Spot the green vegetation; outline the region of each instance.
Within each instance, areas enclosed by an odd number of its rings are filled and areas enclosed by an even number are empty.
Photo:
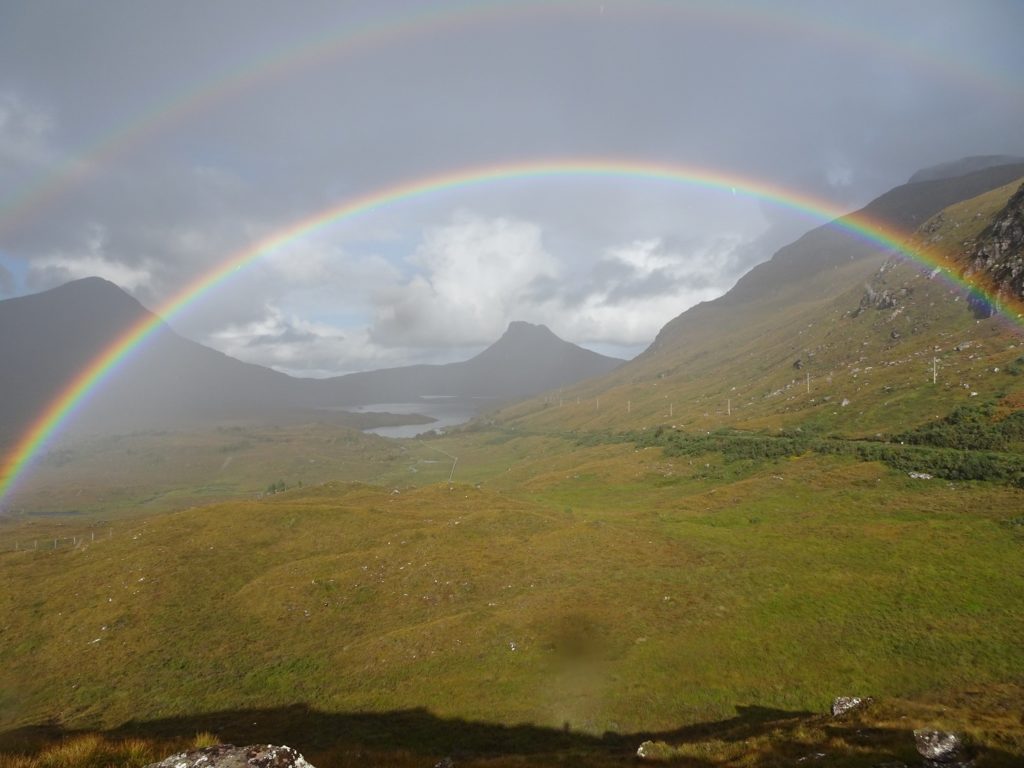
[[[778,435],[753,434],[722,430],[698,436],[661,428],[644,433],[628,435],[639,447],[662,446],[669,456],[696,456],[717,452],[728,462],[746,461],[750,466],[758,466],[765,460],[799,456],[810,453],[850,456],[860,460],[881,462],[897,470],[926,474],[950,480],[981,480],[1003,482],[1024,487],[1024,455],[1007,451],[1012,441],[1018,439],[1024,412],[1019,412],[995,425],[979,417],[980,410],[960,408],[944,420],[900,436],[895,442],[876,440],[856,440],[820,437],[801,432]]]

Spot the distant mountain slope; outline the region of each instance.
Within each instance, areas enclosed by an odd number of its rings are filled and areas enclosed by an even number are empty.
[[[499,340],[470,360],[442,365],[418,365],[351,374],[333,379],[304,381],[309,400],[317,403],[362,404],[413,401],[422,396],[480,397],[507,400],[528,396],[610,372],[624,362],[585,349],[560,339],[545,326],[513,321]]]
[[[671,321],[660,331],[653,344],[639,359],[646,358],[662,349],[688,343],[691,337],[703,334],[708,326],[731,326],[730,318],[739,309],[749,310],[753,304],[799,303],[815,297],[809,290],[810,280],[819,278],[829,282],[821,273],[879,255],[880,251],[874,244],[854,238],[844,230],[826,225],[813,230],[779,251],[768,261],[753,268],[737,282],[734,288],[718,299],[694,307]],[[898,229],[911,232],[948,206],[1002,186],[1024,175],[1024,163],[990,168],[955,178],[947,178],[900,186],[878,197],[857,213]],[[845,285],[841,282],[835,287],[842,289]]]
[[[944,163],[920,170],[912,175],[907,183],[915,183],[955,177],[996,166],[1018,164],[1024,163],[1024,157],[1008,155],[984,155],[966,157],[959,160]]]
[[[533,395],[549,388],[572,384],[585,377],[606,373],[622,363],[562,341],[546,328],[516,321],[498,342],[471,360],[446,365],[418,366],[355,374],[324,380],[297,379],[260,366],[244,363],[181,337],[164,324],[123,361],[91,397],[75,420],[75,427],[84,432],[113,431],[173,426],[187,421],[261,417],[286,410],[408,401],[427,395],[472,396],[502,401]],[[84,368],[126,330],[151,314],[141,304],[109,281],[89,277],[41,293],[0,302],[0,446],[21,434]]]

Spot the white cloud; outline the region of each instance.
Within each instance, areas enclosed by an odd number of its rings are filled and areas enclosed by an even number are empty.
[[[604,257],[594,265],[587,291],[570,303],[565,297],[547,308],[552,327],[572,340],[598,342],[626,346],[649,344],[663,325],[689,307],[720,296],[735,279],[732,255],[744,242],[740,236],[722,236],[711,243],[689,243],[684,246],[670,246],[659,238],[642,239],[608,249]]]
[[[506,218],[486,218],[467,211],[457,213],[450,223],[430,230],[408,262],[419,271],[410,280],[378,290],[374,298],[374,319],[371,336],[379,344],[418,346],[485,343],[498,338],[510,319],[526,319],[531,309],[531,288],[540,281],[560,277],[560,266],[544,247],[540,227],[534,223]]]

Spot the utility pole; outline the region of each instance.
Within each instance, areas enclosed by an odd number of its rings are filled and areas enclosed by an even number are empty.
[[[933,356],[932,375],[932,381],[933,385],[937,383],[937,358]]]
[[[810,377],[809,372],[807,372],[806,377],[806,390],[809,395],[810,392]]]
[[[731,416],[731,398],[727,398],[727,416]]]

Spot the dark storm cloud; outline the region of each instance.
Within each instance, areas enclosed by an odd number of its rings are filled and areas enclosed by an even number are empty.
[[[1024,54],[1018,40],[1024,5],[998,2],[728,3],[583,2],[559,5],[496,3],[497,14],[473,7],[457,23],[396,27],[424,10],[421,2],[275,4],[230,0],[214,4],[38,3],[0,2],[0,189],[14,191],[2,199],[0,249],[32,289],[93,272],[118,281],[151,306],[265,235],[342,201],[404,181],[474,165],[566,156],[627,157],[701,168],[725,175],[772,182],[842,209],[857,208],[926,166],[972,154],[1024,154]],[[691,303],[729,286],[748,268],[821,221],[771,202],[743,205],[720,192],[637,180],[593,178],[498,183],[422,197],[323,233],[315,247],[244,272],[176,322],[194,338],[264,354],[250,359],[300,367],[304,349],[322,365],[345,354],[363,360],[480,341],[518,314],[555,322],[559,312],[583,311],[608,321],[563,324],[594,339],[628,326],[633,344]],[[335,330],[314,323],[295,336],[262,334],[275,311],[326,316],[338,302],[365,319]],[[498,258],[517,262],[523,244],[499,224],[536,235],[526,270],[510,281],[471,258],[472,237],[482,237]],[[414,261],[440,229],[452,254]],[[356,39],[350,33],[369,22],[394,33]],[[462,209],[479,218],[450,231],[453,214]],[[314,356],[309,335],[333,339]],[[53,190],[17,209],[33,189]],[[248,342],[220,331],[249,328]],[[495,282],[460,289],[456,280]],[[318,271],[299,264],[320,257]],[[630,317],[615,327],[613,310]]]

